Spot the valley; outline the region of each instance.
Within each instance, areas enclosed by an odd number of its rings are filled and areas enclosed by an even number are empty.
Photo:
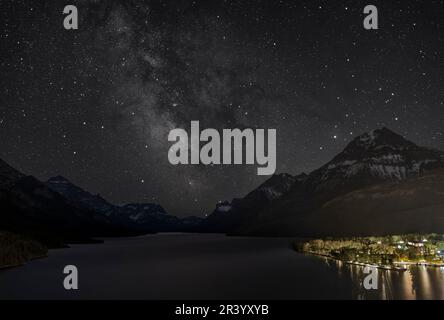
[[[77,243],[92,243],[103,237],[121,237],[163,232],[220,233],[239,236],[272,237],[303,237],[307,238],[385,236],[400,234],[417,234],[444,233],[444,217],[441,213],[444,206],[444,154],[440,151],[419,146],[388,129],[382,128],[361,135],[348,144],[343,151],[326,164],[308,174],[293,175],[284,173],[274,175],[244,197],[218,203],[215,210],[207,218],[193,217],[179,218],[170,214],[158,203],[130,203],[116,206],[100,196],[84,190],[62,176],[56,176],[43,182],[19,172],[4,162],[0,161],[0,230],[8,231],[33,240],[49,248],[57,248]]]

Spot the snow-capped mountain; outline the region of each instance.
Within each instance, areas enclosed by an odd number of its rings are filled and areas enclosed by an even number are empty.
[[[395,184],[444,167],[444,152],[419,146],[390,130],[386,128],[382,128],[361,135],[349,143],[344,150],[323,166],[307,175],[296,177],[285,174],[274,176],[242,199],[236,199],[229,203],[221,203],[207,220],[228,228],[227,231],[242,233],[256,225],[263,225],[276,220],[284,220],[288,217],[296,217],[300,219],[317,210],[330,200],[347,193],[374,185],[391,182]]]
[[[346,146],[344,150],[337,155],[330,161],[318,169],[311,172],[304,182],[303,188],[293,188],[283,196],[269,211],[292,212],[308,211],[336,196],[357,189],[388,181],[398,182],[438,168],[444,168],[444,152],[419,146],[390,130],[386,128],[382,128],[358,136]]]
[[[431,169],[442,167],[444,166],[444,153],[440,151],[418,146],[390,130],[386,128],[382,128],[362,135],[356,138],[348,144],[346,148],[328,163],[310,174],[310,182],[315,185],[319,185],[328,182],[334,187],[346,183],[351,179],[358,179],[364,182],[387,180],[399,181],[419,174]]]
[[[150,231],[150,230],[161,231],[176,231],[180,229],[182,224],[181,220],[178,217],[167,214],[167,213],[163,207],[157,204],[149,203],[130,203],[118,208],[121,215],[127,216],[131,221],[133,223],[140,228]]]

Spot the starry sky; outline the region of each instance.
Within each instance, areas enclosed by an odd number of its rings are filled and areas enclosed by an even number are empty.
[[[366,131],[385,126],[422,145],[444,149],[444,1],[330,1],[171,0],[167,1],[115,0],[51,1],[1,0],[0,5],[0,157],[18,169],[44,180],[54,175],[63,175],[76,184],[117,204],[132,202],[157,202],[173,214],[184,216],[209,214],[218,201],[243,196],[267,178],[256,174],[256,166],[247,165],[193,166],[172,166],[168,161],[168,132],[175,127],[189,130],[190,120],[199,120],[202,128],[273,128],[277,130],[277,173],[297,174],[311,171],[328,161],[356,136]],[[363,8],[368,4],[376,5],[379,11],[379,31],[363,29]],[[69,4],[76,5],[79,11],[79,30],[63,29],[63,7]]]

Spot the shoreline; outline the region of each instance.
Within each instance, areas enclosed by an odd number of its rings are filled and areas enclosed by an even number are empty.
[[[336,258],[332,256],[322,254],[314,252],[308,252],[310,251],[302,252],[296,251],[296,252],[325,258],[341,262],[345,264],[352,265],[356,265],[366,267],[375,267],[379,269],[395,271],[404,271],[408,270],[408,266],[421,266],[437,268],[438,267],[444,267],[444,263],[440,263],[418,262],[400,262],[398,261],[393,263],[393,265],[381,265],[366,263],[355,261],[347,261]]]
[[[444,263],[438,263],[420,262],[394,262],[395,265],[400,265],[409,266],[413,265],[418,266],[435,267],[444,267]]]
[[[27,263],[32,261],[41,259],[48,258],[49,254],[46,254],[44,255],[33,257],[22,262],[14,264],[6,265],[0,265],[0,271],[15,268],[22,267],[26,265]]]
[[[338,261],[348,265],[355,265],[365,267],[375,267],[379,269],[394,271],[402,272],[408,270],[408,268],[407,267],[403,268],[392,265],[382,265],[372,264],[355,261],[347,261],[339,259],[336,258],[331,256],[317,253],[313,252],[299,252],[299,253],[321,257],[336,261]]]

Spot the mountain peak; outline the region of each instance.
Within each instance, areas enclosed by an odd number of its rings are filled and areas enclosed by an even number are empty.
[[[415,144],[409,141],[402,136],[389,129],[383,126],[382,128],[370,131],[363,134],[354,139],[346,148],[362,148],[366,149],[383,145],[401,147],[408,147],[415,146]]]
[[[426,170],[444,166],[444,158],[442,152],[418,146],[400,135],[387,128],[383,127],[363,134],[357,137],[347,145],[345,149],[325,165],[316,171],[320,176],[318,181],[332,181],[332,179],[344,184],[347,179],[351,178],[371,181],[376,180],[400,180],[420,173]]]

